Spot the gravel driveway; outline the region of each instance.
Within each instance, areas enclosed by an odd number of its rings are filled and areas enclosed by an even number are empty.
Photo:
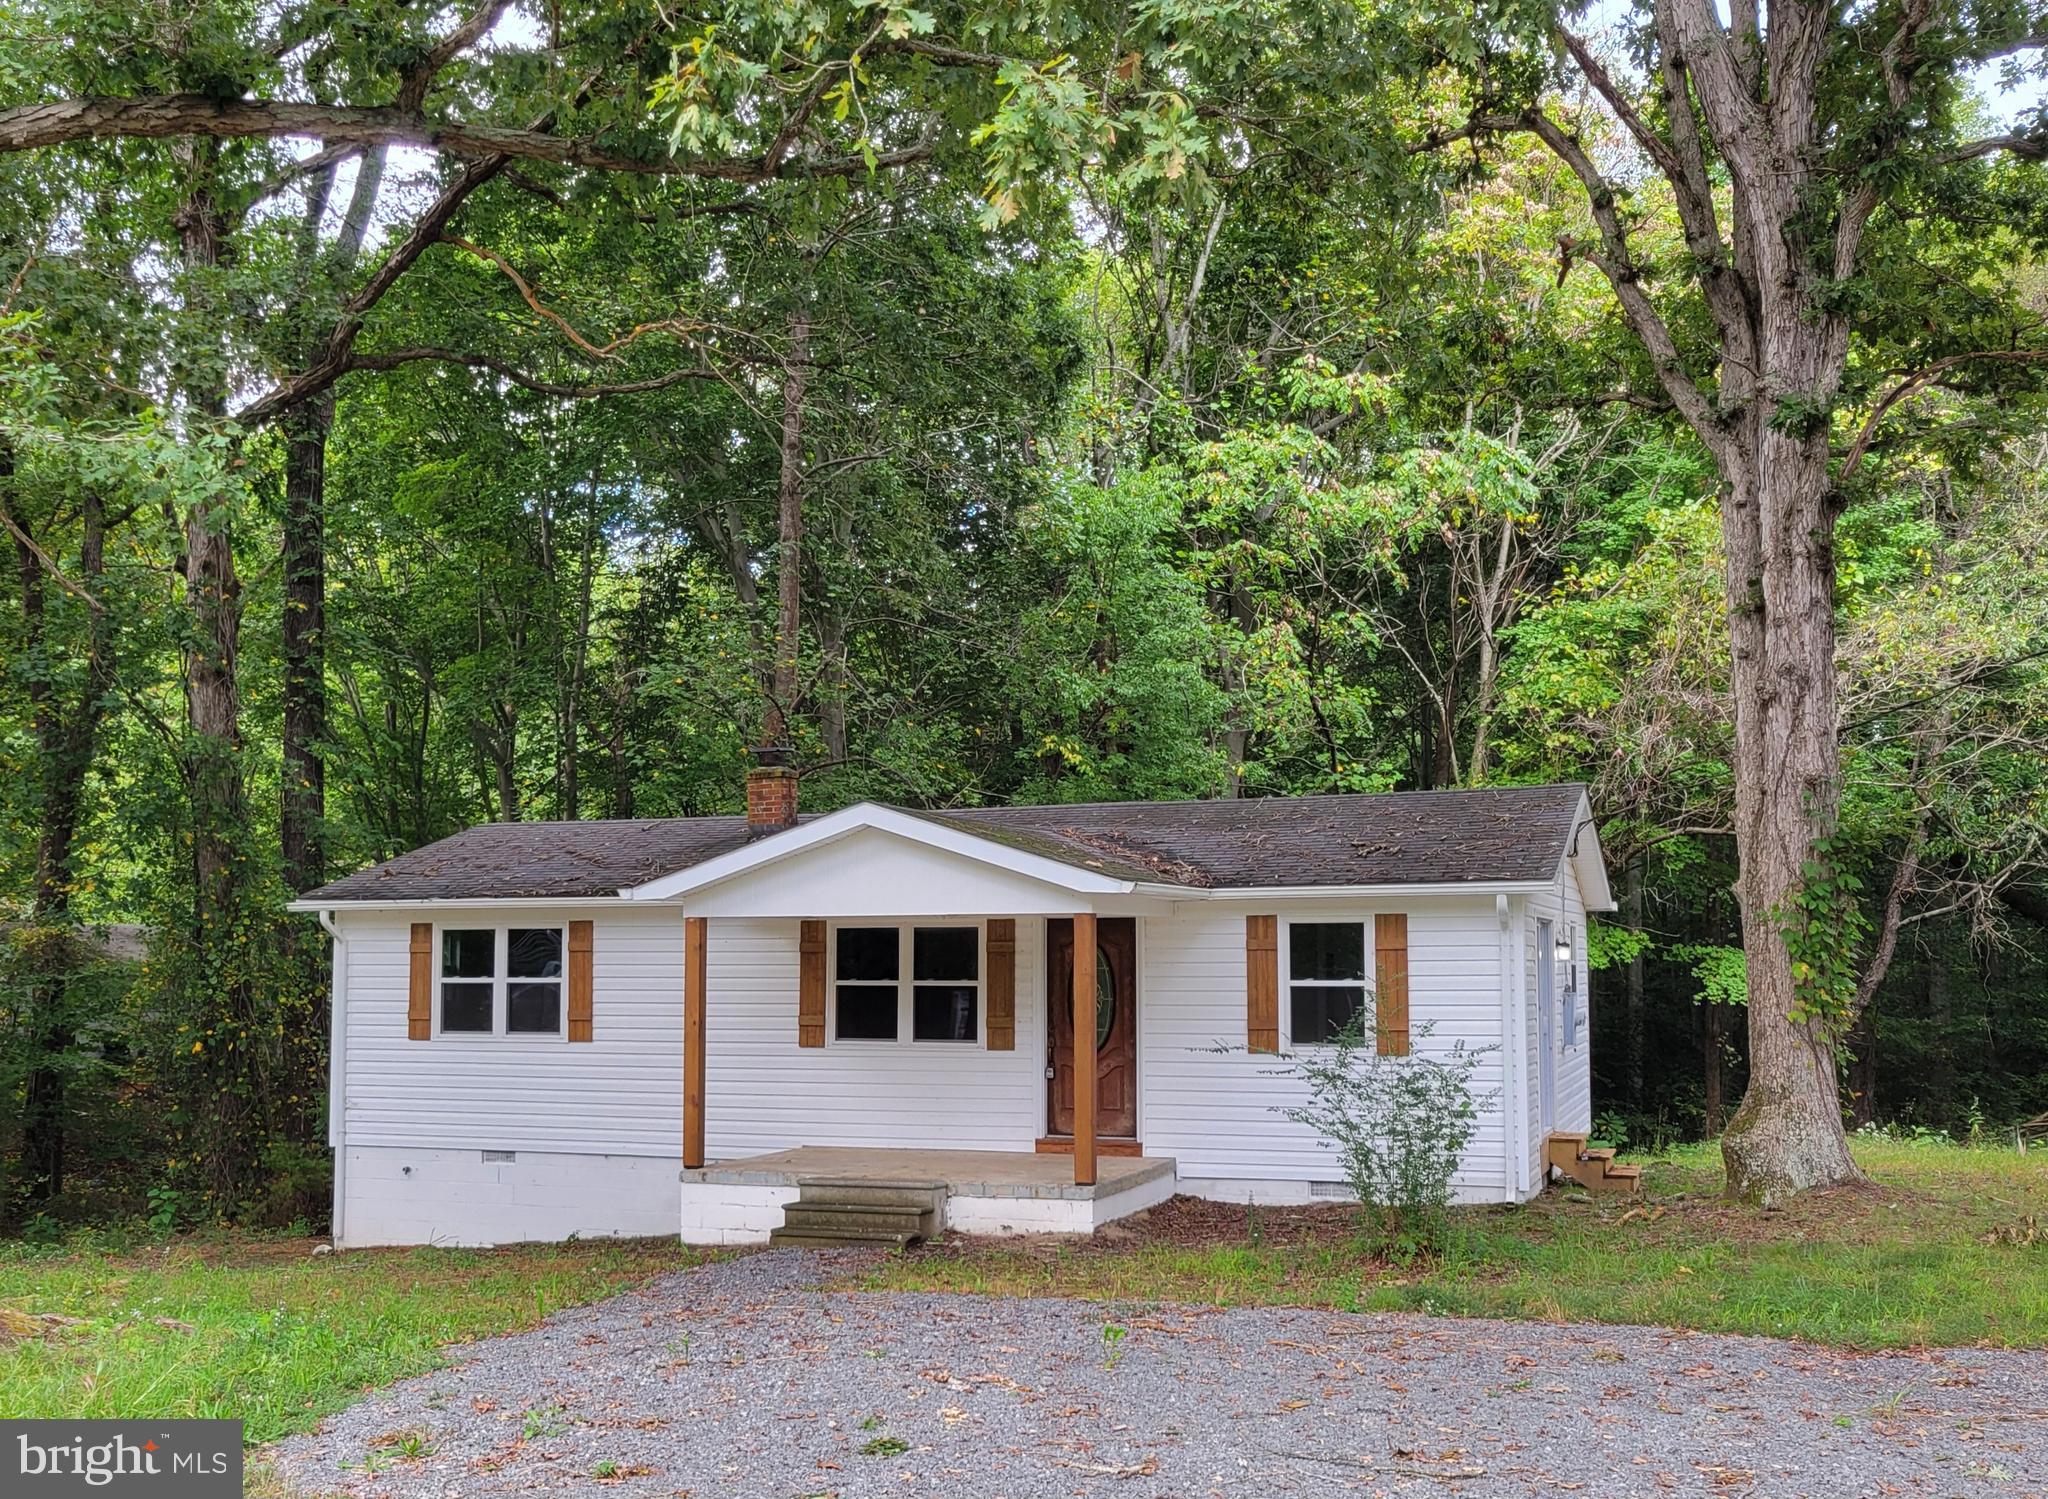
[[[388,1389],[272,1452],[280,1477],[300,1493],[374,1495],[605,1494],[786,1499],[801,1495],[1172,1496],[1328,1494],[1656,1496],[2038,1495],[2048,1492],[2048,1361],[2041,1354],[1973,1351],[1855,1357],[1799,1344],[1628,1327],[1567,1326],[1290,1310],[1235,1310],[913,1294],[825,1294],[814,1288],[861,1258],[776,1250],[663,1277],[632,1293],[552,1317],[542,1329],[463,1348],[459,1366]]]

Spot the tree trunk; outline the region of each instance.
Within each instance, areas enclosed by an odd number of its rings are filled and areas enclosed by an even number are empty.
[[[1642,952],[1639,946],[1630,956],[1626,972],[1626,1089],[1631,1108],[1639,1112],[1645,1108],[1645,966]],[[1640,934],[1643,928],[1643,860],[1640,855],[1630,860],[1625,874],[1625,911],[1631,931]]]
[[[1722,448],[1729,481],[1722,504],[1735,735],[1735,822],[1741,873],[1737,886],[1748,982],[1749,1085],[1722,1142],[1730,1195],[1769,1204],[1809,1188],[1861,1179],[1844,1136],[1832,1032],[1824,998],[1796,982],[1788,933],[1811,917],[1815,944],[1838,940],[1808,894],[1809,872],[1829,862],[1821,851],[1835,830],[1840,798],[1835,661],[1833,515],[1825,421],[1815,430],[1783,430],[1760,399]],[[1811,391],[1823,383],[1821,332],[1801,325],[1790,299],[1780,314],[1794,326],[1773,328],[1765,343],[1781,348],[1781,391]]]
[[[281,815],[280,830],[284,875],[291,890],[302,893],[323,883],[325,866],[321,827],[325,812],[325,766],[323,746],[326,730],[324,619],[325,550],[324,491],[326,445],[333,414],[332,396],[324,394],[292,412],[283,424],[287,440],[283,534],[284,610],[282,626],[284,660]]]
[[[325,582],[325,459],[336,406],[331,386],[288,411],[281,424],[287,442],[282,550],[284,603],[282,633],[284,662],[280,842],[285,877],[290,890],[302,893],[324,882],[326,683],[324,592]],[[336,282],[353,269],[367,233],[381,186],[387,151],[380,145],[363,154],[336,242],[323,252],[319,237],[336,171],[329,165],[310,182],[300,230],[298,269],[307,296],[327,277]],[[334,330],[322,337],[304,336],[300,356],[303,367],[313,366]],[[324,957],[324,942],[314,939],[311,951],[315,963]]]
[[[1705,1119],[1706,1134],[1717,1136],[1725,1126],[1725,1108],[1723,1088],[1724,1006],[1709,999],[1703,1006],[1703,1042],[1702,1049]]]
[[[599,527],[602,461],[593,463],[590,494],[581,551],[577,621],[563,711],[561,756],[562,765],[560,818],[572,821],[580,819],[580,741],[593,612],[595,559]]]
[[[778,608],[767,709],[762,730],[763,745],[787,745],[797,689],[801,626],[805,399],[810,375],[809,348],[813,325],[801,310],[790,317],[783,378],[778,491]]]
[[[195,962],[195,996],[206,1025],[199,1042],[208,1092],[200,1102],[202,1154],[217,1207],[230,1212],[242,1204],[263,1126],[261,1027],[248,965],[253,934],[245,929],[243,854],[249,830],[241,751],[238,661],[243,599],[233,551],[233,496],[222,492],[194,501],[185,519],[182,567],[190,626],[182,651],[187,731],[183,765],[191,818],[191,922],[188,939]],[[194,426],[221,420],[226,410],[225,363],[214,369],[212,273],[220,263],[224,222],[211,190],[216,143],[207,142],[187,151],[190,188],[178,214],[192,373],[185,386],[187,418]]]
[[[848,670],[846,651],[846,611],[842,604],[829,600],[820,613],[819,630],[822,661],[818,709],[821,736],[827,760],[843,761],[848,757],[847,708]]]
[[[1878,1077],[1877,1040],[1873,1006],[1864,1006],[1848,1039],[1851,1055],[1848,1072],[1849,1096],[1852,1123],[1859,1129],[1871,1125],[1876,1119],[1875,1099]]]
[[[53,934],[72,926],[73,852],[85,794],[114,672],[114,627],[104,594],[105,520],[100,496],[89,490],[83,497],[77,585],[89,596],[85,677],[76,701],[66,708],[43,669],[34,668],[26,685],[37,764],[37,838],[28,925]],[[31,1051],[23,1098],[20,1182],[32,1207],[60,1196],[65,1188],[67,1135],[66,1067],[76,1042],[70,991],[72,972],[83,953],[72,932],[59,939],[39,942],[38,969],[29,987],[27,1025]],[[14,471],[13,449],[0,441],[0,508],[14,515],[26,653],[33,663],[53,659],[46,604],[47,570],[32,541],[28,522],[6,490]]]
[[[1654,297],[1616,193],[1580,137],[1539,105],[1519,117],[1579,178],[1600,239],[1595,261],[1671,402],[1712,456],[1720,476],[1734,727],[1738,891],[1748,983],[1749,1088],[1722,1142],[1730,1194],[1768,1203],[1805,1189],[1860,1179],[1843,1131],[1832,1043],[1851,1010],[1844,994],[1831,843],[1840,809],[1832,543],[1838,501],[1830,471],[1830,434],[1851,336],[1839,289],[1857,278],[1862,233],[1886,189],[1881,171],[1842,172],[1829,160],[1823,104],[1834,84],[1821,75],[1839,10],[1804,0],[1735,9],[1735,33],[1704,0],[1656,0],[1645,34],[1664,118],[1649,120],[1581,39],[1561,27],[1558,41],[1666,179],[1689,253],[1686,268],[1712,328],[1711,386],[1697,379]],[[1888,50],[1881,69],[1893,117],[1907,116],[1913,72]],[[1896,34],[1905,56],[1935,8],[1927,7]],[[1804,948],[1796,971],[1788,934]]]
[[[1952,1105],[1955,1088],[1952,981],[1950,966],[1941,956],[1949,944],[1938,941],[1933,944],[1925,969],[1924,996],[1928,1020],[1928,1034],[1934,1038],[1923,1083],[1925,1122],[1945,1121],[1953,1117]]]
[[[1470,763],[1467,768],[1467,784],[1476,787],[1483,785],[1488,771],[1490,758],[1490,725],[1498,666],[1497,647],[1491,629],[1483,629],[1480,636]]]

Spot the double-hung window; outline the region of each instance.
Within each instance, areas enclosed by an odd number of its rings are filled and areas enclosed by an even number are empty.
[[[973,925],[897,926],[842,926],[836,929],[833,961],[834,1039],[842,1041],[924,1041],[973,1043],[979,1041],[981,1000],[980,927]]]
[[[1366,978],[1366,924],[1362,921],[1334,922],[1289,921],[1287,951],[1290,1040],[1295,1045],[1325,1044],[1334,1041],[1355,1018],[1361,1028],[1371,1024]]]
[[[507,927],[503,928],[444,928],[440,931],[439,1030],[442,1035],[563,1035],[565,932],[560,927]]]

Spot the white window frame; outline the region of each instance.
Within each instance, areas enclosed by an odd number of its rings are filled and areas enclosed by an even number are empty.
[[[1346,916],[1318,916],[1284,917],[1279,924],[1278,940],[1279,946],[1278,960],[1281,1045],[1284,1052],[1299,1049],[1326,1049],[1334,1043],[1319,1041],[1302,1041],[1297,1046],[1292,1027],[1292,990],[1296,984],[1291,967],[1291,930],[1296,925],[1358,925],[1361,929],[1363,977],[1356,983],[1364,989],[1363,1001],[1366,1011],[1364,1034],[1369,1041],[1373,1036],[1377,1017],[1377,996],[1374,956],[1376,951],[1374,925],[1376,913],[1368,912],[1354,919]],[[1304,979],[1298,982],[1305,987],[1328,988],[1354,987],[1353,981]]]
[[[433,1037],[452,1041],[497,1041],[549,1043],[566,1040],[568,1024],[568,973],[569,961],[568,924],[543,921],[497,923],[489,922],[436,924],[434,931],[432,1008]],[[492,1026],[490,1030],[443,1030],[443,986],[447,983],[484,983],[485,979],[443,975],[443,932],[487,930],[493,932],[493,974],[488,981],[492,986]],[[509,931],[515,928],[522,930],[554,930],[559,937],[563,973],[553,978],[523,976],[514,980],[509,974]],[[508,1031],[508,984],[513,983],[555,983],[561,992],[556,1031]]]
[[[1579,924],[1566,918],[1561,923],[1568,952],[1560,985],[1562,1016],[1561,1047],[1568,1051],[1577,1049],[1583,1037],[1582,1023],[1584,1016],[1580,991]]]
[[[868,920],[850,919],[829,922],[826,961],[826,1039],[828,1047],[845,1047],[853,1049],[890,1048],[910,1045],[956,1049],[986,1049],[988,1028],[986,1008],[987,956],[985,920],[969,919]],[[976,977],[972,980],[930,981],[956,987],[971,982],[976,994],[976,1035],[972,1041],[918,1040],[914,1037],[914,963],[916,930],[941,928],[970,929],[976,933]],[[897,1035],[893,1038],[840,1038],[837,1033],[838,1003],[837,949],[841,929],[895,929],[898,937],[898,976],[893,985],[897,992]],[[845,980],[849,985],[880,990],[892,986],[888,980]]]

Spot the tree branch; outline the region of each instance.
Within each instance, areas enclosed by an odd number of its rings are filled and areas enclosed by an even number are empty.
[[[379,353],[351,355],[346,364],[346,371],[389,371],[411,363],[436,362],[490,371],[523,388],[541,394],[572,399],[584,399],[644,393],[664,389],[689,380],[721,380],[719,373],[704,367],[681,368],[660,376],[635,381],[576,385],[544,380],[527,374],[509,362],[493,356],[435,347],[409,347]]]
[[[261,100],[218,101],[195,93],[130,98],[90,97],[0,109],[0,154],[90,139],[194,137],[229,138],[299,136],[360,147],[382,144],[415,146],[466,158],[503,158],[555,162],[593,170],[757,183],[784,178],[846,177],[869,172],[866,157],[682,159],[666,155],[633,156],[600,147],[594,140],[559,137],[545,131],[439,121],[397,107],[324,105]],[[874,170],[927,160],[934,147],[929,140],[875,157]]]
[[[1725,443],[1720,417],[1684,367],[1670,329],[1642,286],[1639,269],[1634,262],[1626,230],[1615,207],[1615,194],[1578,140],[1540,109],[1523,117],[1523,127],[1534,132],[1579,177],[1606,253],[1586,256],[1606,274],[1629,325],[1643,344],[1672,403],[1708,447],[1718,453]]]
[[[1654,131],[1582,38],[1561,29],[1564,45],[1595,89],[1669,181],[1688,247],[1699,267],[1703,292],[1729,351],[1743,359],[1752,342],[1746,297],[1733,274],[1722,235],[1703,147],[1693,115],[1693,103],[1668,4],[1657,6],[1659,76],[1671,130],[1670,140]]]
[[[2048,159],[2048,136],[2030,135],[2006,135],[1975,140],[1932,158],[1936,165],[1957,164],[2002,152],[2027,160],[2036,161]]]
[[[532,287],[503,255],[456,236],[443,235],[443,241],[495,266],[511,280],[530,309],[537,315],[556,326],[576,347],[595,359],[614,359],[620,350],[649,332],[670,332],[690,341],[690,334],[708,325],[691,320],[663,319],[637,324],[625,334],[602,345],[595,344],[579,332],[565,317],[544,305]]]
[[[512,0],[486,0],[472,15],[431,48],[418,64],[404,71],[396,102],[399,109],[414,113],[420,108],[437,74],[459,54],[487,33],[509,6]]]
[[[1879,425],[1894,406],[1938,379],[1949,370],[1970,362],[2030,363],[2048,361],[2048,349],[1976,351],[1948,356],[1904,377],[1876,403],[1845,455],[1838,477],[1838,483],[1852,476],[1865,457]]]

